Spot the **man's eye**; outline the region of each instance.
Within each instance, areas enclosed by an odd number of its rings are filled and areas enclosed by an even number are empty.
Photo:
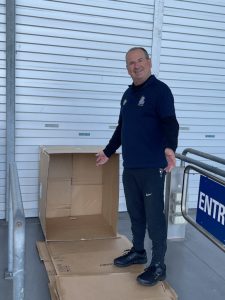
[[[144,58],[141,58],[136,61],[133,61],[129,63],[129,66],[133,66],[137,63],[142,63],[144,60]]]

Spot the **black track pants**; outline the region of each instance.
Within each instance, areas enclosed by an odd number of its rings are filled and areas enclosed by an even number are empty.
[[[125,168],[123,172],[123,182],[126,201],[127,208],[131,221],[131,228],[133,236],[133,245],[136,250],[140,251],[144,249],[144,240],[147,226],[149,237],[152,241],[152,263],[160,262],[164,264],[164,258],[166,250],[166,245],[167,233],[166,222],[164,212],[164,187],[165,173],[160,169],[155,168],[141,169],[129,169]]]

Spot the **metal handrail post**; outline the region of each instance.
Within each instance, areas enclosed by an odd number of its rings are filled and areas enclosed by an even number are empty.
[[[10,163],[9,169],[10,179],[10,192],[12,201],[13,221],[13,300],[24,300],[24,281],[25,251],[25,219],[23,206],[20,188],[18,175],[16,165],[16,163]]]
[[[25,256],[25,221],[21,219],[17,218],[17,219],[14,226],[14,251],[15,255],[14,264],[13,285],[13,300],[24,300],[24,276],[25,278],[24,270],[25,260],[24,262]]]
[[[8,269],[5,276],[8,280],[9,279],[13,277],[13,239],[13,230],[14,232],[13,225],[13,210],[12,199],[12,195],[10,191],[10,185],[9,188],[9,193],[8,218]],[[9,176],[10,174],[10,166],[9,168]],[[10,179],[10,176],[9,177]]]

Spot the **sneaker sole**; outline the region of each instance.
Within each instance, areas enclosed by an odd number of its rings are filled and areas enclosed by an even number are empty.
[[[145,259],[145,260],[133,262],[128,264],[120,264],[114,263],[115,266],[120,267],[126,267],[137,264],[146,264],[147,263],[147,259]]]
[[[142,281],[141,279],[137,278],[138,283],[142,284],[140,285],[148,286],[152,286],[156,285],[159,281],[164,281],[166,278],[166,274],[165,276],[158,278],[155,282],[151,283],[145,282],[147,281]]]

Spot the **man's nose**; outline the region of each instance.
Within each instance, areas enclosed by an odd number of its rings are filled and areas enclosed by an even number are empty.
[[[141,65],[140,64],[138,61],[134,63],[134,67],[137,68]]]

